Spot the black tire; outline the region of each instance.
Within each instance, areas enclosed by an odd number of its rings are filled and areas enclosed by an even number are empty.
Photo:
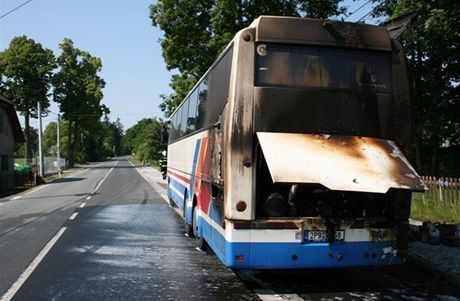
[[[207,243],[202,236],[200,237],[198,233],[197,216],[198,213],[197,206],[194,206],[193,211],[193,217],[192,222],[193,234],[197,242],[197,247],[202,251],[206,251],[208,250],[208,246]]]
[[[189,237],[193,238],[194,236],[193,225],[189,224],[189,222],[187,218],[186,206],[188,199],[187,195],[187,191],[186,191],[184,196],[183,213],[185,224],[184,228],[185,234]]]

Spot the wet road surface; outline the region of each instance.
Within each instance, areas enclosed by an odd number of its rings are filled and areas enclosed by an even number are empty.
[[[92,169],[79,171],[71,177],[61,179],[51,184],[40,186],[23,194],[14,197],[14,200],[0,202],[0,297],[4,294],[13,283],[71,215],[82,201],[93,191],[108,171],[107,167],[101,169],[95,164]],[[115,162],[102,163],[108,167]]]
[[[17,293],[12,300],[180,300],[184,299],[225,300],[249,300],[257,298],[237,277],[231,270],[223,267],[216,257],[207,255],[195,249],[194,241],[184,236],[180,217],[172,210],[126,160],[121,160],[100,187],[96,194],[86,201],[85,207],[77,209],[78,215],[65,223],[66,231]]]
[[[328,270],[315,270],[301,271],[297,270],[237,272],[245,281],[246,285],[256,292],[270,290],[277,293],[282,300],[308,300],[335,301],[340,300],[345,301],[370,300],[407,300],[413,301],[432,300],[449,301],[460,300],[460,296],[458,291],[438,276],[434,275],[410,263],[397,267],[363,268]]]
[[[64,232],[14,296],[13,300],[239,300],[443,300],[451,301],[460,300],[458,292],[439,277],[411,264],[389,268],[366,268],[335,270],[233,271],[224,267],[216,256],[207,254],[195,249],[195,241],[183,235],[183,221],[159,194],[164,195],[165,185],[159,174],[149,179],[150,185],[125,158],[92,168],[80,177],[78,190],[85,193],[53,191],[56,195],[71,194],[70,204],[66,203],[66,211],[59,216],[60,225],[55,228],[53,235],[60,229]],[[47,190],[42,196],[42,200],[54,199]]]

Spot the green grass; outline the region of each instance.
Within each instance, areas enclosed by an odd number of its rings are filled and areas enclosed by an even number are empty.
[[[26,162],[25,158],[15,158],[14,161],[15,164],[24,164]]]
[[[449,202],[441,202],[437,200],[432,200],[431,196],[428,192],[426,193],[413,193],[412,195],[411,218],[422,221],[427,221],[443,223],[453,223],[455,224],[460,223],[460,201],[457,201],[457,203]]]
[[[153,160],[152,161],[144,162],[145,167],[146,166],[149,166],[155,168],[159,170],[160,168],[157,161]],[[143,165],[141,160],[140,160],[135,156],[129,156],[129,160],[132,162],[136,165]]]

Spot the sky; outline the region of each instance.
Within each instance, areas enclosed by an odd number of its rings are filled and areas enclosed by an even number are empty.
[[[75,47],[88,52],[92,55],[101,58],[103,65],[101,76],[106,82],[103,103],[111,109],[110,120],[120,118],[125,130],[143,118],[164,117],[158,106],[160,101],[159,95],[172,93],[169,82],[172,73],[166,69],[161,53],[159,40],[162,36],[161,30],[152,26],[148,8],[155,0],[0,0],[0,16],[21,5],[26,4],[0,20],[0,51],[4,50],[15,36],[25,35],[53,51],[56,57],[60,54],[59,44],[67,37],[73,40]],[[346,21],[356,21],[371,10],[370,1],[360,0],[356,1],[346,0],[345,4],[351,13],[363,5],[365,5]],[[56,119],[56,114],[50,114],[43,120],[44,125]],[[53,103],[49,109],[54,113],[60,112],[58,106]],[[38,127],[38,121],[31,119],[32,127]]]

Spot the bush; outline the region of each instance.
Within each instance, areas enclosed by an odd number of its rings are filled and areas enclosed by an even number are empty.
[[[31,166],[30,166],[26,164],[15,164],[14,169],[14,174],[26,174],[31,172]]]

